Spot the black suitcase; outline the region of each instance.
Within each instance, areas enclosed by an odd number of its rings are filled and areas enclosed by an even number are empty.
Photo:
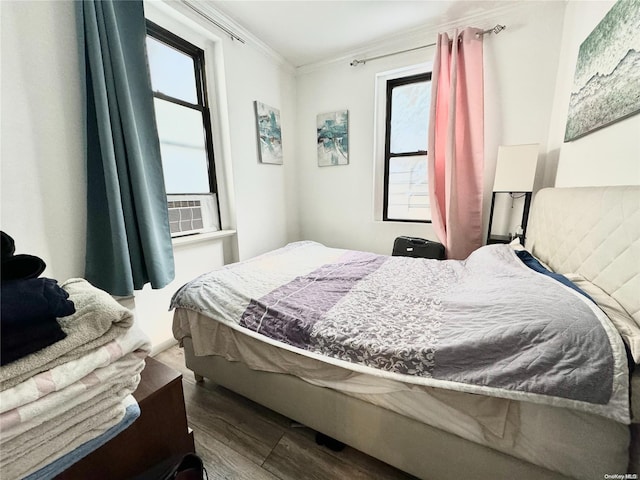
[[[393,247],[392,256],[406,256],[410,257],[443,260],[445,259],[445,247],[440,243],[421,238],[401,236],[395,239]]]

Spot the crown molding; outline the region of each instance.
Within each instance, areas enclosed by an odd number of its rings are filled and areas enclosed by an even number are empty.
[[[479,14],[461,17],[449,22],[413,28],[398,34],[391,35],[354,49],[338,56],[296,67],[296,75],[305,75],[331,66],[335,66],[344,63],[349,64],[355,59],[364,59],[380,55],[391,54],[400,50],[410,49],[435,42],[439,32],[452,30],[465,27],[475,23],[478,28],[491,28],[497,23],[501,23],[500,15],[505,15],[513,11],[522,9],[525,4],[519,2],[509,3]],[[506,34],[510,25],[506,25]]]
[[[241,41],[269,58],[289,73],[295,74],[296,68],[281,55],[276,51],[253,34],[224,14],[218,10],[211,4],[207,2],[194,0],[162,0],[164,4],[183,15],[196,22],[204,28],[215,33],[218,36],[225,36],[230,38],[235,42]],[[221,25],[216,25],[203,16],[194,11],[193,8],[197,9]],[[234,39],[234,36],[240,37],[241,40]],[[228,32],[233,32],[233,35]]]

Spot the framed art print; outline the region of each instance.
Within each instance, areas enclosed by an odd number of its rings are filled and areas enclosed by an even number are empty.
[[[341,111],[317,115],[317,144],[318,166],[346,165],[349,163],[348,144],[348,110]]]
[[[630,116],[640,112],[640,0],[618,0],[580,46],[578,54],[573,85],[568,112],[564,141],[571,141]]]
[[[259,158],[261,163],[283,165],[282,142],[280,116],[279,110],[257,101],[254,102],[257,127],[259,148]]]

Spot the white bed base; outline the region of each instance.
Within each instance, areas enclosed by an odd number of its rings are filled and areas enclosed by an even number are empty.
[[[346,395],[332,389],[315,386],[294,376],[253,370],[239,362],[231,362],[217,356],[194,356],[191,338],[186,337],[183,342],[187,367],[195,373],[197,379],[206,378],[289,418],[336,439],[361,451],[420,478],[434,480],[446,478],[472,478],[476,480],[494,480],[504,478],[516,478],[524,480],[559,480],[567,477],[430,426],[383,408]]]
[[[191,339],[187,336],[184,340],[186,364],[198,377],[205,377],[235,392],[313,429],[321,432],[422,479],[465,478],[484,480],[511,478],[538,480],[569,478],[560,474],[497,451],[333,390],[312,385],[293,376],[252,370],[238,362],[231,362],[216,356],[198,357],[194,355]],[[638,300],[634,292],[640,277],[640,262],[629,262],[624,252],[630,250],[637,252],[640,241],[637,235],[640,186],[591,188],[549,189],[539,192],[532,209],[529,243],[535,253],[560,273],[578,272],[614,296],[629,312],[638,313]],[[620,224],[633,233],[613,237]],[[628,279],[623,288],[611,288],[612,284],[620,287],[620,278]],[[605,271],[594,266],[609,266]]]

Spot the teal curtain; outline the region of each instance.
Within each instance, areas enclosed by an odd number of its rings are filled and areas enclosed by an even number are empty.
[[[94,285],[114,295],[129,296],[149,282],[153,288],[163,288],[174,278],[174,264],[161,159],[145,45],[146,27],[142,1],[88,0],[77,3],[86,78],[86,101],[87,231],[85,277]]]

